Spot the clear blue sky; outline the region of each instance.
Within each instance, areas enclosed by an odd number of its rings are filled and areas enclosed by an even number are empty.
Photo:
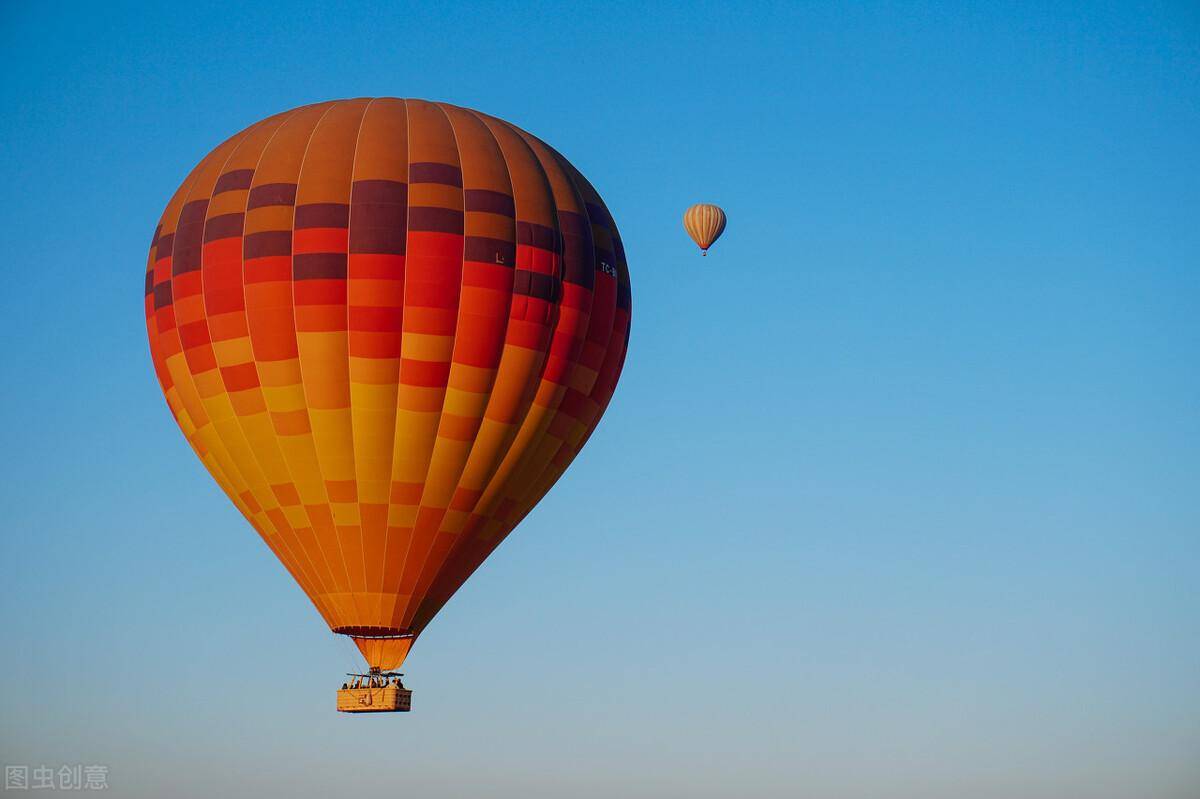
[[[820,797],[824,799],[1185,799],[1200,791],[1200,15],[1195,3],[691,4],[677,11],[632,4],[296,7],[289,3],[70,5],[7,2],[0,6],[0,207],[4,207],[0,420],[2,530],[0,760],[17,764],[107,763],[114,796],[189,797]],[[632,269],[635,320],[627,369],[602,427],[567,476],[430,627],[407,665],[417,710],[407,717],[355,718],[333,713],[333,690],[356,656],[335,638],[195,461],[169,416],[150,368],[141,310],[145,252],[162,206],[189,168],[219,140],[266,115],[306,102],[361,95],[424,96],[494,112],[555,144],[597,184],[622,229]],[[700,259],[679,225],[683,209],[696,200],[723,204],[731,225],[708,259]]]

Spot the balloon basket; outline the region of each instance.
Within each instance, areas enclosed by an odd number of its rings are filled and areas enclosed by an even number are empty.
[[[337,692],[337,711],[351,713],[378,712],[411,712],[411,690],[404,688],[398,673],[383,673],[374,670],[368,674],[348,674],[352,679],[346,683]]]

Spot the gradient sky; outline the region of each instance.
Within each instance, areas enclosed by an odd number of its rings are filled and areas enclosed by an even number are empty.
[[[2,528],[0,759],[7,764],[105,763],[114,795],[133,797],[819,797],[823,799],[1189,799],[1200,794],[1200,11],[1194,3],[690,4],[677,10],[620,3],[299,7],[289,3],[73,5],[0,4],[0,207],[4,208],[0,420]],[[434,98],[494,113],[549,140],[596,183],[620,225],[631,264],[635,315],[627,369],[600,429],[562,481],[429,628],[406,666],[416,710],[408,716],[350,717],[333,712],[334,690],[357,660],[349,643],[337,640],[202,469],[171,420],[150,367],[141,306],[145,253],[162,206],[193,164],[223,138],[267,115],[307,102],[365,94]],[[680,228],[682,210],[697,200],[723,204],[731,225],[708,259],[701,259]]]

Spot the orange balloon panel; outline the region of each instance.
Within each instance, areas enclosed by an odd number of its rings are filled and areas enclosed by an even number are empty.
[[[151,244],[145,287],[147,327],[154,366],[171,412],[201,461],[307,594],[333,631],[352,636],[372,667],[398,668],[416,636],[478,566],[554,484],[590,436],[609,402],[623,365],[630,327],[631,295],[625,256],[614,222],[593,186],[556,151],[513,125],[471,110],[426,101],[380,98],[337,101],[298,108],[257,123],[218,146],[192,171],[166,207]]]

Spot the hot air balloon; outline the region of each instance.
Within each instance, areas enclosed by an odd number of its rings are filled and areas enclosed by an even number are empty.
[[[706,256],[708,250],[723,233],[726,225],[726,215],[720,207],[710,204],[696,204],[688,208],[683,217],[683,222],[685,230],[692,239],[702,250],[702,256]]]
[[[202,464],[303,590],[333,632],[353,639],[369,666],[338,709],[407,709],[407,697],[383,696],[416,638],[463,583],[557,481],[593,432],[611,398],[623,365],[630,331],[631,293],[625,254],[614,221],[594,188],[566,159],[539,139],[495,117],[443,103],[378,97],[335,101],[295,108],[252,125],[218,146],[193,169],[168,204],[154,233],[145,280],[145,310],[152,362],[170,411]]]

